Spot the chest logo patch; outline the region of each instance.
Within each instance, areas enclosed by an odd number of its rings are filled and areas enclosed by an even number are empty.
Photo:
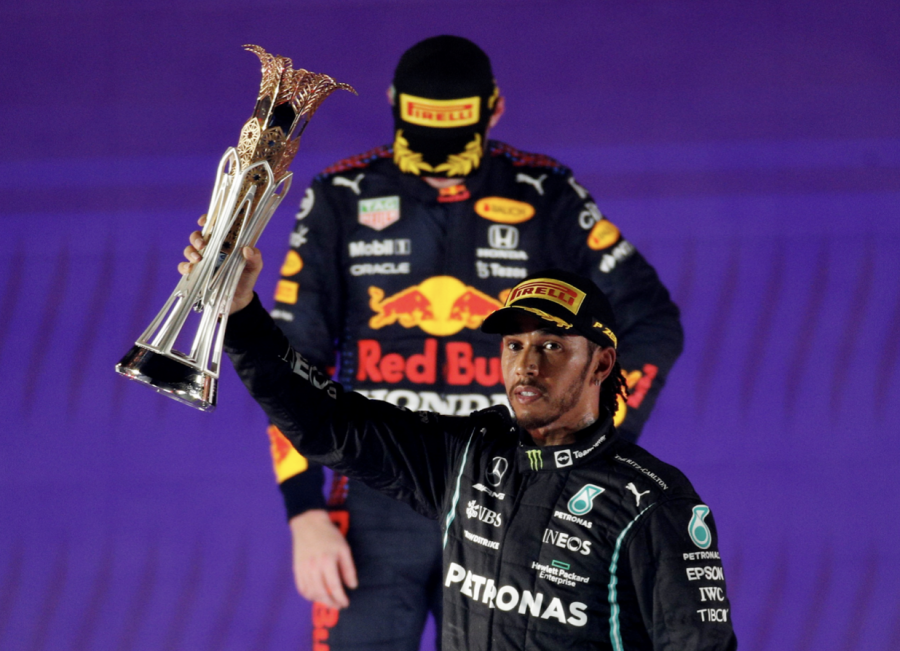
[[[493,486],[498,487],[502,481],[504,475],[508,467],[508,461],[504,457],[496,456],[493,459],[489,470],[486,475],[488,482]]]
[[[535,215],[535,209],[531,204],[501,197],[487,197],[475,202],[475,212],[480,216],[494,222],[506,224],[518,224],[529,220]]]
[[[711,512],[708,506],[701,504],[693,507],[693,514],[688,527],[688,531],[691,539],[697,547],[704,550],[709,548],[712,542],[712,535],[710,530],[704,519]]]
[[[363,200],[358,201],[358,222],[379,232],[400,220],[400,201],[399,196],[389,196]]]
[[[567,505],[568,511],[574,515],[581,516],[585,515],[592,509],[594,499],[604,491],[604,488],[591,484],[586,484],[570,499]]]
[[[374,314],[369,321],[369,328],[376,330],[397,323],[406,328],[418,327],[430,335],[439,336],[451,336],[466,328],[477,329],[486,317],[503,305],[497,300],[452,276],[436,276],[386,297],[384,290],[376,286],[369,286],[369,306]]]

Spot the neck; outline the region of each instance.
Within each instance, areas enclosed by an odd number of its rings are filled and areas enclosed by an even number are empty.
[[[574,424],[561,426],[553,424],[531,430],[526,430],[534,442],[537,447],[572,444],[577,441],[577,433],[594,423],[598,418],[596,414],[587,414]]]
[[[421,179],[433,188],[438,189],[450,187],[463,183],[463,178],[424,177]]]

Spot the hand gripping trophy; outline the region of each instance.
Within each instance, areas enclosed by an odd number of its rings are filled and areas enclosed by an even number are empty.
[[[292,69],[292,59],[269,54],[259,46],[248,45],[244,48],[255,53],[262,62],[262,79],[258,99],[252,116],[242,128],[237,148],[229,147],[220,161],[203,232],[207,252],[219,252],[204,257],[178,284],[163,307],[132,348],[115,367],[118,373],[143,383],[179,401],[204,411],[215,409],[224,335],[230,305],[245,261],[240,252],[244,246],[254,246],[269,220],[289,189],[292,176],[287,170],[298,149],[302,132],[321,103],[335,90],[344,89],[356,93],[351,86],[337,82],[327,75]],[[199,313],[199,323],[193,332],[182,333],[192,312]],[[174,346],[191,341],[189,351],[177,350]]]

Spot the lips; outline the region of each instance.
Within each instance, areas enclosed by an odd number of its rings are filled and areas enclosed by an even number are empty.
[[[526,405],[534,402],[543,397],[544,391],[539,387],[532,385],[518,385],[513,391],[514,397],[521,403]]]

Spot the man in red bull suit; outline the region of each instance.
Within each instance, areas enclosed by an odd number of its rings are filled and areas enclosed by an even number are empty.
[[[549,157],[524,152],[486,137],[505,107],[485,52],[460,37],[438,36],[418,43],[401,56],[389,93],[394,119],[393,143],[342,161],[318,174],[303,197],[271,313],[297,350],[319,368],[336,368],[336,379],[346,388],[411,409],[462,415],[505,401],[497,342],[478,331],[483,320],[502,304],[511,288],[537,268],[558,267],[590,277],[609,297],[620,322],[619,358],[631,390],[618,411],[617,424],[624,439],[636,440],[671,367],[682,350],[683,335],[677,310],[653,268],[603,215],[569,170]],[[438,524],[360,484],[335,475],[327,498],[323,497],[321,468],[306,462],[272,425],[269,429],[277,477],[285,499],[293,542],[293,566],[298,592],[313,602],[313,649],[416,649],[429,611],[441,620],[441,548]]]

